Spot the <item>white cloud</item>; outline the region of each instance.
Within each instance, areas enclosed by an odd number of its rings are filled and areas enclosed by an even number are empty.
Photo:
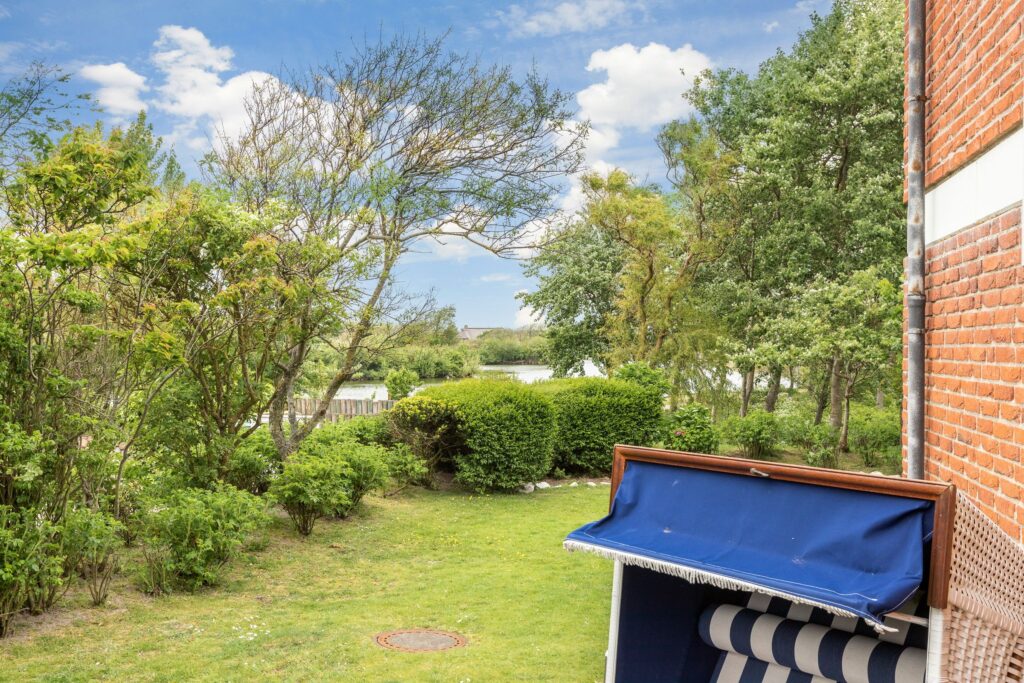
[[[604,28],[614,21],[623,17],[631,10],[643,6],[638,2],[628,2],[624,0],[567,0],[555,5],[550,5],[530,11],[519,5],[511,5],[507,11],[498,11],[498,17],[509,29],[512,36],[554,36],[566,33],[577,33]]]
[[[5,5],[0,5],[0,20],[6,19],[10,17],[11,13],[9,9]]]
[[[813,11],[821,4],[821,0],[798,0],[794,6],[794,11],[806,13]]]
[[[592,125],[588,133],[585,152],[586,161],[590,165],[601,163],[601,158],[608,152],[618,146],[621,138],[619,131],[612,127],[606,126],[596,126]]]
[[[206,138],[197,132],[204,123],[210,129],[220,126],[228,135],[239,132],[246,120],[244,102],[255,84],[274,77],[263,71],[248,71],[223,81],[221,74],[232,68],[233,51],[227,46],[215,47],[199,29],[168,25],[160,28],[152,59],[153,63],[163,75],[163,83],[156,89],[159,94],[154,107],[185,120],[176,127],[174,138],[187,141],[188,146],[201,149],[206,146]]]
[[[642,48],[626,43],[607,50],[599,50],[591,54],[587,71],[606,73],[604,82],[591,85],[577,93],[580,115],[591,123],[585,154],[588,171],[608,174],[616,166],[606,161],[608,153],[617,148],[622,138],[622,129],[633,129],[647,133],[652,128],[688,114],[692,109],[682,95],[691,85],[695,76],[712,66],[711,59],[688,44],[676,49],[657,43],[651,43]],[[571,212],[583,206],[584,196],[579,178],[573,178],[560,204],[561,210]]]
[[[122,62],[109,64],[93,64],[82,67],[79,72],[80,76],[99,85],[96,95],[98,103],[113,115],[133,114],[146,109],[147,105],[140,97],[141,93],[148,90],[145,77],[135,72]]]
[[[765,33],[773,33],[780,25],[780,21],[775,20],[768,22],[763,23],[763,29]]]
[[[214,46],[199,29],[166,24],[159,29],[150,59],[158,75],[152,78],[153,88],[149,86],[145,77],[131,70],[123,63],[86,65],[78,73],[84,78],[100,85],[96,95],[99,102],[113,114],[120,115],[151,107],[170,116],[172,131],[166,138],[172,145],[179,145],[196,152],[205,152],[218,129],[229,135],[237,134],[246,123],[245,100],[255,84],[271,79],[273,75],[260,71],[248,71],[225,79],[224,74],[232,69],[233,52],[229,46]],[[142,92],[155,91],[155,97],[142,100]]]
[[[479,277],[480,281],[486,283],[500,283],[513,281],[515,278],[511,275],[503,273],[493,273]]]
[[[446,238],[436,237],[431,240],[430,247],[431,254],[438,260],[453,260],[459,262],[464,262],[473,255],[473,245],[464,239],[457,237],[450,237]]]
[[[711,67],[712,62],[708,57],[688,44],[676,49],[657,43],[651,43],[642,48],[626,43],[607,50],[593,52],[587,67],[587,71],[603,71],[608,75],[605,81],[588,87],[577,94],[577,100],[583,117],[588,119],[597,127],[630,127],[645,131],[687,114],[691,108],[681,95],[692,83],[694,76]]]

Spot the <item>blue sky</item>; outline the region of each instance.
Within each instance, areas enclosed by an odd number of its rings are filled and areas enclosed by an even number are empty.
[[[145,107],[156,129],[187,163],[208,148],[211,128],[219,122],[229,126],[253,77],[324,61],[366,39],[403,32],[450,33],[449,47],[525,72],[533,63],[556,87],[575,94],[580,118],[590,119],[594,130],[588,148],[588,164],[601,171],[616,165],[643,179],[661,181],[664,172],[653,140],[659,126],[689,112],[680,95],[688,87],[685,75],[709,65],[751,70],[778,49],[790,46],[812,11],[827,12],[827,0],[528,0],[517,2],[397,0],[257,0],[95,1],[0,0],[0,71],[9,77],[35,58],[58,64],[74,75],[73,88],[92,93],[105,108],[102,118],[116,123]],[[530,312],[520,308],[514,293],[532,287],[515,260],[500,259],[469,245],[426,245],[403,265],[400,276],[406,287],[418,291],[433,289],[439,304],[456,306],[459,325],[512,326],[529,322]],[[579,196],[569,191],[561,204],[571,210]]]

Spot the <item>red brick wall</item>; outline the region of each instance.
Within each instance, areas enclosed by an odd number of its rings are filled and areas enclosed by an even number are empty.
[[[1016,208],[935,242],[927,248],[926,369],[926,441],[925,466],[928,477],[951,481],[964,491],[1017,540],[1024,541],[1024,463],[1021,456],[1024,445],[1024,307],[1022,301],[1024,270],[1022,266],[1020,208]]]
[[[1024,89],[1022,70],[1024,0],[929,0],[927,4],[926,39],[926,93],[928,97],[926,120],[927,186],[932,186],[1021,124]]]

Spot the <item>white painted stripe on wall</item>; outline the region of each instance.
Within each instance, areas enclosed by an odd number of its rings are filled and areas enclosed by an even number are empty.
[[[927,243],[934,242],[1006,209],[1021,200],[1024,195],[1024,129],[1019,128],[984,153],[927,192],[925,198],[925,234]]]

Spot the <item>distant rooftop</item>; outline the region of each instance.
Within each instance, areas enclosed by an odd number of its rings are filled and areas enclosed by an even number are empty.
[[[488,327],[473,327],[465,326],[458,332],[458,339],[465,341],[473,341],[477,339],[485,333],[500,328]]]

